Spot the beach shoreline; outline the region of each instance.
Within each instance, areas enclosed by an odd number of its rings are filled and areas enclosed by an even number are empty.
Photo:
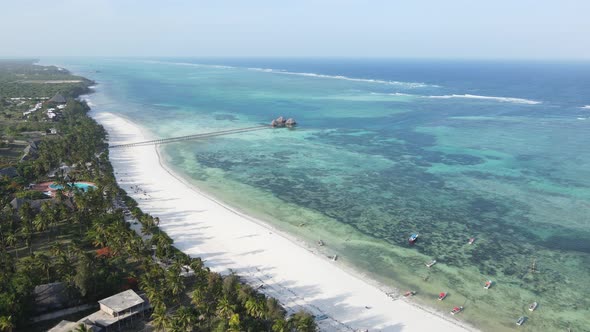
[[[317,321],[322,331],[355,331],[359,330],[380,331],[457,331],[474,330],[474,328],[434,310],[405,300],[398,291],[393,298],[387,296],[386,287],[349,267],[321,256],[304,242],[264,222],[228,205],[192,184],[167,166],[156,146],[146,146],[129,149],[111,149],[110,156],[118,183],[136,200],[142,210],[161,219],[160,227],[175,241],[175,247],[190,255],[202,257],[206,266],[219,273],[236,273],[245,281],[267,295],[275,298],[290,312],[304,309],[319,317],[327,317]],[[111,144],[122,144],[150,139],[145,129],[120,115],[92,110],[90,115],[107,129]],[[134,191],[131,187],[142,189]],[[290,261],[295,256],[296,261]]]

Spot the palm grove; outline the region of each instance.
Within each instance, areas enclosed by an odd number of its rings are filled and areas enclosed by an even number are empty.
[[[90,108],[84,103],[74,98],[83,93],[92,82],[82,79],[76,84],[24,84],[6,77],[41,74],[47,76],[54,72],[62,79],[76,77],[54,67],[43,67],[24,62],[0,62],[0,111],[2,142],[8,144],[29,128],[56,127],[58,135],[41,137],[36,158],[19,162],[2,157],[0,149],[0,167],[13,166],[19,171],[16,177],[0,176],[0,331],[9,331],[26,326],[33,314],[34,300],[32,292],[35,286],[60,281],[66,284],[68,297],[77,303],[92,303],[128,288],[133,288],[146,294],[152,307],[150,324],[158,330],[177,331],[315,331],[316,327],[312,316],[304,312],[299,312],[289,317],[276,300],[265,296],[243,282],[235,275],[222,276],[205,268],[199,258],[191,258],[175,248],[172,239],[158,228],[159,220],[141,211],[136,202],[117,186],[109,160],[105,130],[86,114]],[[24,93],[34,97],[56,92],[46,90],[57,89],[68,99],[58,121],[49,123],[42,117],[23,118],[10,100]],[[27,184],[45,181],[48,173],[63,164],[72,165],[76,169],[66,178],[58,176],[52,180],[63,186],[52,200],[33,207],[28,199],[16,209],[9,203],[16,198],[41,199],[42,193],[28,189]],[[147,241],[129,228],[122,209],[116,208],[115,201],[122,201],[139,222]],[[96,188],[85,192],[67,184],[74,179],[95,182]],[[196,273],[190,277],[180,276],[184,266],[190,266]]]

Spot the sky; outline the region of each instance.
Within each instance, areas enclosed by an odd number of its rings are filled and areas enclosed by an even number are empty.
[[[590,60],[590,0],[316,0],[29,0],[0,0],[0,56],[228,56],[333,57],[444,58],[477,59],[575,59]]]

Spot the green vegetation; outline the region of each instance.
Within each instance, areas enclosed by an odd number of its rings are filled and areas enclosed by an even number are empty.
[[[66,70],[53,66],[38,66],[33,64],[34,60],[0,60],[0,96],[21,97],[51,97],[57,93],[61,93],[68,97],[76,97],[89,91],[88,87],[91,82],[83,77],[72,75]],[[56,83],[60,81],[64,83]]]
[[[0,147],[0,154],[4,155],[2,166],[11,165],[17,168],[19,177],[0,177],[0,331],[9,331],[26,326],[35,312],[33,290],[34,286],[59,281],[66,283],[68,300],[73,304],[91,303],[129,288],[133,288],[146,294],[153,308],[150,324],[159,330],[184,331],[316,331],[314,318],[303,311],[287,318],[285,311],[275,300],[257,292],[234,275],[222,276],[204,267],[200,259],[190,257],[175,248],[172,240],[158,228],[159,220],[141,211],[136,202],[117,186],[109,160],[104,129],[87,115],[89,108],[84,103],[71,98],[84,91],[90,82],[80,78],[82,85],[61,85],[60,94],[70,97],[60,113],[59,121],[49,123],[58,130],[59,135],[38,135],[38,150],[33,158],[19,162],[7,157],[4,149],[10,150],[14,144],[14,137],[24,138],[23,131],[44,129],[46,119],[35,118],[19,119],[5,116],[20,106],[12,105],[1,109],[4,147]],[[51,67],[34,66],[27,62],[0,63],[0,91],[3,102],[24,92],[39,97],[61,83],[30,83],[23,85],[15,80],[71,80],[71,74]],[[56,197],[37,206],[26,200],[16,211],[9,203],[15,198],[40,199],[44,194],[27,189],[27,184],[48,181],[47,173],[64,164],[72,166],[68,181],[83,180],[94,182],[97,187],[85,192],[70,186],[57,192]],[[143,234],[152,236],[146,240],[133,231],[125,220],[124,210],[116,207],[115,202],[123,202],[141,224]],[[195,272],[194,276],[181,277],[180,273],[184,266],[190,266]],[[66,179],[58,172],[54,181],[65,185]]]

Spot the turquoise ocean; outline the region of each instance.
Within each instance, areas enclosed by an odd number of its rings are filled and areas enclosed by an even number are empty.
[[[267,124],[279,115],[295,118],[300,124],[296,129],[264,130],[160,146],[165,163],[188,180],[218,198],[314,245],[321,238],[327,245],[319,249],[328,254],[338,253],[341,262],[389,286],[419,291],[414,301],[446,312],[454,305],[466,306],[459,319],[487,331],[590,331],[590,63],[563,63],[470,61],[318,59],[71,58],[59,59],[46,58],[42,63],[59,65],[97,82],[96,92],[88,97],[93,109],[123,115],[160,138]],[[411,233],[420,233],[418,242],[410,247],[407,240]],[[514,321],[523,314],[529,320],[519,328]],[[445,302],[435,300],[440,291],[450,292]],[[489,291],[482,287],[488,278],[495,283]],[[527,308],[534,300],[540,304],[534,313]],[[439,263],[431,268],[424,265],[433,258]]]

